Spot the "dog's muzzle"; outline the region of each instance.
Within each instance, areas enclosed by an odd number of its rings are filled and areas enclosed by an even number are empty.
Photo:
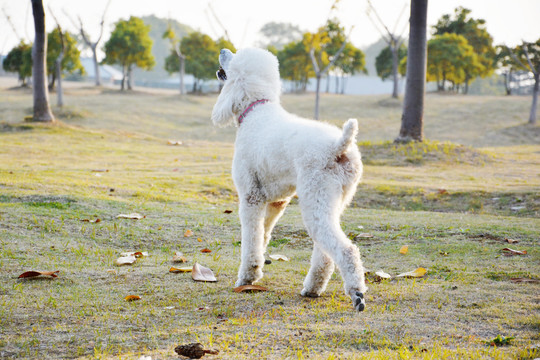
[[[227,79],[226,73],[224,69],[220,67],[218,71],[217,70],[216,75],[219,80],[226,81]]]

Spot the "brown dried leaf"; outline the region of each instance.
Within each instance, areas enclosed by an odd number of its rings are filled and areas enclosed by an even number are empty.
[[[416,269],[415,270],[399,274],[395,277],[408,277],[417,278],[422,277],[426,274],[427,270],[424,268],[420,267]]]
[[[169,271],[169,272],[173,273],[177,273],[192,272],[192,267],[185,267],[179,268],[171,267]]]
[[[141,298],[140,296],[136,295],[129,295],[125,297],[124,300],[129,302],[134,301],[140,300]]]
[[[133,251],[131,252],[122,252],[121,255],[123,257],[131,256],[135,256],[137,258],[148,257],[149,255],[149,253],[147,252]]]
[[[210,350],[205,350],[202,345],[203,344],[197,343],[191,343],[193,344],[180,345],[175,348],[175,352],[180,355],[192,359],[198,359],[202,358],[206,354],[218,354],[220,351],[212,349]]]
[[[527,253],[527,251],[526,250],[520,251],[521,250],[516,250],[509,248],[505,248],[501,250],[503,253],[503,255],[507,256],[522,255],[526,255]]]
[[[193,236],[193,231],[189,229],[187,229],[184,234],[184,237],[188,237]]]
[[[207,248],[203,248],[205,249],[201,249],[200,252],[203,253],[210,253],[213,251]]]
[[[116,218],[129,219],[139,220],[145,218],[146,216],[141,215],[137,213],[132,213],[128,214],[120,214],[116,216]]]
[[[517,240],[507,238],[506,237],[504,241],[511,244],[520,242]]]
[[[529,278],[525,278],[521,277],[523,278],[510,278],[511,282],[518,283],[540,283],[540,279]]]
[[[448,194],[448,191],[445,189],[440,189],[436,192],[440,195]]]
[[[226,214],[230,214],[234,211],[228,209],[223,212]]]
[[[269,255],[269,256],[272,260],[281,261],[289,261],[289,258],[287,256],[278,254],[271,254],[273,255]]]
[[[233,289],[233,291],[237,293],[246,292],[263,292],[268,291],[268,289],[262,286],[256,285],[242,285],[244,286],[239,286]]]
[[[50,276],[54,278],[58,276],[59,270],[55,270],[57,271],[29,271],[25,272],[18,276],[18,278],[31,278],[41,276],[41,275],[46,276]]]
[[[173,256],[173,257],[172,261],[174,262],[183,263],[187,262],[187,258],[183,256],[184,255],[180,252],[175,252]]]
[[[217,280],[212,270],[201,265],[200,266],[197,262],[193,265],[192,272],[192,277],[194,281],[211,282],[217,282]]]
[[[399,251],[400,253],[404,255],[408,253],[408,245],[404,245],[404,247],[403,245]]]
[[[97,223],[101,222],[102,221],[98,218],[93,220],[87,219],[81,219],[82,222]]]
[[[95,169],[91,170],[91,172],[109,172],[109,170],[107,169]]]

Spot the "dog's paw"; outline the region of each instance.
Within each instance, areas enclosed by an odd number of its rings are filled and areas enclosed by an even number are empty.
[[[356,310],[360,312],[364,310],[365,308],[365,301],[363,293],[357,291],[351,296],[353,304],[353,305]]]
[[[252,285],[253,283],[253,281],[248,281],[244,279],[238,279],[235,283],[235,287],[237,287],[247,285]]]
[[[301,296],[313,298],[316,298],[320,296],[321,295],[315,292],[309,291],[305,289],[304,288],[301,292]]]

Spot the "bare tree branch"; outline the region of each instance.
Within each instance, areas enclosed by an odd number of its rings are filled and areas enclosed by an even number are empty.
[[[403,8],[402,8],[401,12],[396,21],[393,31],[394,35],[396,33],[397,27],[402,17],[405,12],[405,11],[408,7],[408,3],[405,3]]]
[[[19,34],[11,19],[11,18],[7,13],[7,12],[3,6],[2,10],[2,14],[3,13],[10,26],[14,33],[17,37],[19,41],[23,38],[19,35]]]
[[[510,55],[514,60],[515,61],[525,69],[527,69],[527,67],[515,54],[509,47],[505,45],[505,47],[508,51]]]
[[[526,44],[523,40],[523,50],[524,52],[529,66],[534,75],[537,75],[537,72],[532,63],[530,59],[530,56],[526,47]]]
[[[106,14],[111,2],[111,0],[109,0],[107,3],[103,13],[102,18],[100,24],[100,33],[97,40],[96,39],[96,44],[98,44],[102,38]]]
[[[208,8],[215,19],[217,23],[222,29],[223,30],[225,39],[230,42],[230,38],[226,29],[219,19],[212,6],[211,3],[208,3]]]

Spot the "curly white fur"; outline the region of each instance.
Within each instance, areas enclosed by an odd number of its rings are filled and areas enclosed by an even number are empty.
[[[344,280],[345,292],[350,295],[357,310],[364,310],[363,294],[366,290],[363,268],[358,249],[344,234],[339,223],[340,215],[355,193],[362,174],[361,156],[355,143],[358,126],[356,119],[350,119],[344,125],[342,130],[325,123],[300,118],[285,111],[279,103],[281,85],[277,58],[267,51],[260,49],[243,49],[234,54],[225,48],[220,54],[220,63],[226,74],[227,79],[211,115],[215,125],[222,126],[234,124],[238,126],[232,174],[240,199],[239,211],[242,228],[241,263],[236,286],[251,284],[263,277],[264,254],[274,226],[293,195],[297,192],[305,226],[314,243],[310,270],[305,280],[301,294],[305,296],[319,296],[324,290],[336,264]],[[267,99],[268,103],[255,105],[239,126],[237,118],[253,101]]]

